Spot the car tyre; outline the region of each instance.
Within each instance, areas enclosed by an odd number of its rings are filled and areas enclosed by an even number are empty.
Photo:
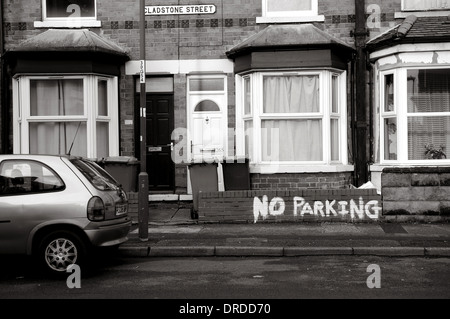
[[[75,233],[70,231],[55,231],[43,237],[38,247],[37,254],[37,260],[39,265],[47,274],[54,275],[66,275],[67,267],[73,264],[80,266],[84,265],[85,261],[87,258],[87,251],[86,246],[82,239]]]

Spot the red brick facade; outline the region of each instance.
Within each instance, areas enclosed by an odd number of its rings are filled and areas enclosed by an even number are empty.
[[[257,23],[258,18],[262,16],[262,0],[212,0],[210,1],[195,1],[195,3],[214,5],[216,9],[215,14],[146,16],[146,60],[151,61],[169,61],[224,60],[228,62],[227,51],[269,26],[269,23]],[[139,23],[139,0],[97,0],[97,19],[101,26],[88,28],[93,32],[119,45],[126,50],[132,63],[140,60]],[[291,191],[301,189],[344,190],[354,183],[354,170],[325,170],[318,169],[315,173],[308,170],[289,173],[264,174],[254,170],[251,175],[251,189],[257,191]],[[42,0],[19,1],[15,0],[2,1],[3,12],[4,50],[11,50],[23,42],[47,30],[36,26],[35,21],[42,21]],[[131,74],[127,70],[128,65],[122,65],[119,80],[119,153],[124,156],[135,156],[139,145],[136,139],[136,113],[137,109],[135,88],[137,73]],[[355,35],[356,9],[354,0],[318,0],[318,15],[323,16],[323,21],[313,21],[314,26],[343,42],[350,47],[355,48]],[[347,127],[348,135],[344,137],[348,142],[348,166],[353,166],[355,157],[354,143],[356,127],[369,127],[372,102],[376,93],[368,85],[366,103],[362,105],[355,105],[355,81],[371,82],[368,71],[366,79],[356,79],[350,62],[346,72]],[[365,3],[366,11],[367,40],[374,38],[402,21],[396,14],[402,11],[401,1],[379,0]],[[174,84],[174,128],[184,128],[188,127],[187,110],[187,78],[190,73],[172,72]],[[3,119],[0,124],[2,141],[0,153],[11,153],[13,141],[11,78],[5,78],[3,101],[2,111]],[[226,74],[227,90],[227,108],[228,128],[233,131],[236,127],[237,91],[235,74],[228,70]],[[176,164],[174,193],[186,194],[189,189],[186,164]],[[172,1],[147,0],[145,5],[192,5],[193,1],[186,0]],[[362,108],[366,110],[367,118],[364,123],[356,123],[354,111]],[[228,134],[229,147],[227,155],[234,155],[236,142],[235,137]],[[167,73],[147,70],[148,76],[161,76]],[[183,149],[179,156],[187,162],[187,149]],[[374,139],[367,135],[367,145],[373,145]],[[372,154],[365,154],[370,163]]]

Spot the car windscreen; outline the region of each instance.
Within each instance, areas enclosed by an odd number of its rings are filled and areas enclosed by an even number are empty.
[[[115,190],[120,189],[120,184],[104,170],[100,166],[94,162],[86,160],[80,159],[72,159],[70,160],[77,168],[91,183],[95,187],[100,190]]]

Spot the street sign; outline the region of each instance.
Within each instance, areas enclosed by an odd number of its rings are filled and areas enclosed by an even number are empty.
[[[172,6],[145,6],[145,15],[187,15],[192,14],[190,15],[201,14],[212,14],[216,12],[216,5],[176,5]]]
[[[140,73],[140,82],[141,84],[146,83],[145,76],[145,60],[140,60],[140,67],[139,71],[140,69],[139,75]]]

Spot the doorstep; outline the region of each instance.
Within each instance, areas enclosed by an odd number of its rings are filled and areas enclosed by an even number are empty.
[[[191,201],[193,200],[193,196],[188,194],[152,194],[150,195],[149,196],[149,202],[170,202],[187,201]]]

